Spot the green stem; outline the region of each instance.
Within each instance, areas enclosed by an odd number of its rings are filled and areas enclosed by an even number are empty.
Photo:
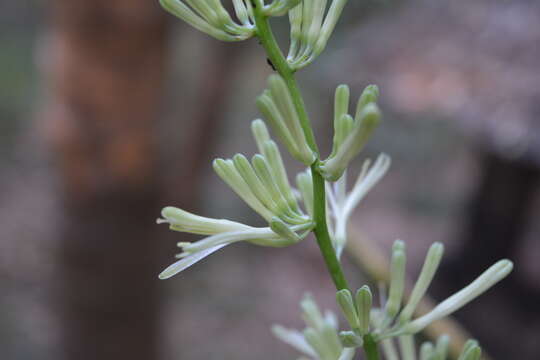
[[[379,360],[379,355],[377,345],[373,338],[371,334],[367,334],[363,336],[364,342],[363,347],[366,357],[367,360]]]
[[[269,24],[268,19],[262,12],[260,8],[260,1],[255,1],[254,13],[257,30],[257,35],[267,54],[268,58],[272,65],[285,81],[290,93],[296,110],[299,116],[301,125],[308,144],[314,152],[318,154],[318,149],[310,121],[307,113],[306,108],[294,75],[294,71],[289,66],[284,56],[279,47]]]
[[[315,224],[314,233],[326,265],[337,290],[350,289],[332,244],[326,220],[326,195],[325,180],[318,171],[319,160],[318,149],[304,102],[294,75],[294,71],[291,69],[279,47],[269,24],[268,19],[262,12],[260,0],[253,0],[254,14],[257,30],[257,35],[267,54],[268,58],[272,65],[285,81],[290,92],[296,110],[299,116],[306,139],[310,147],[317,155],[317,159],[311,166],[314,197],[314,218]],[[364,349],[367,360],[379,360],[377,345],[372,336],[368,333],[364,338]]]
[[[299,115],[302,127],[308,143],[313,150],[318,154],[318,151],[313,132],[298,85],[294,76],[294,72],[289,66],[279,47],[270,27],[267,17],[262,14],[260,7],[260,1],[255,1],[254,13],[257,29],[257,35],[260,40],[261,44],[265,49],[268,57],[275,69],[284,79],[291,94],[296,111]],[[315,225],[314,232],[323,257],[330,274],[335,285],[338,290],[349,288],[332,244],[327,225],[326,218],[326,213],[325,184],[324,180],[317,170],[318,160],[311,165],[314,196],[314,217]]]
[[[318,244],[333,281],[337,290],[350,289],[345,278],[339,261],[334,250],[328,230],[326,218],[326,201],[325,197],[326,193],[325,184],[325,180],[317,170],[318,161],[311,166],[311,170],[313,182],[314,202],[314,218],[316,226],[315,225],[314,231]]]

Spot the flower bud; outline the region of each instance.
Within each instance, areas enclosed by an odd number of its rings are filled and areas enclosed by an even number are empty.
[[[348,289],[341,289],[336,294],[336,300],[343,314],[349,323],[354,330],[360,326],[358,317],[352,295]]]
[[[356,308],[359,320],[358,330],[361,335],[365,335],[369,332],[370,318],[372,303],[372,294],[368,286],[364,284],[356,293]]]

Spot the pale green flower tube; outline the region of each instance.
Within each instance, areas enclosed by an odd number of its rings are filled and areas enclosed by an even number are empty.
[[[450,297],[443,301],[427,314],[409,323],[402,328],[402,333],[416,333],[420,331],[428,325],[433,322],[452,313],[474,299],[504,278],[512,271],[513,265],[511,261],[505,259],[500,261],[493,265],[469,285]]]

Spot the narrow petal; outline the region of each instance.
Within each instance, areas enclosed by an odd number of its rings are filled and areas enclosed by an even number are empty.
[[[227,244],[221,244],[217,246],[210,248],[204,250],[193,254],[174,263],[168,267],[159,274],[159,279],[164,280],[169,278],[177,274],[220,249],[227,245]]]
[[[305,339],[302,333],[296,330],[284,328],[283,326],[277,325],[273,325],[272,330],[273,334],[282,341],[290,345],[299,351],[309,356],[313,357],[317,356],[315,352]]]

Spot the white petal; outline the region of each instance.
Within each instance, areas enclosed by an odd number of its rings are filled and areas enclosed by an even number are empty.
[[[272,331],[275,336],[284,342],[290,345],[299,351],[312,357],[317,357],[317,355],[305,339],[302,333],[296,330],[284,328],[283,326],[277,325],[272,326]]]
[[[176,262],[168,267],[158,275],[161,280],[167,279],[175,275],[189,267],[227,245],[229,244],[222,244],[217,246],[210,248],[204,250],[193,254]]]

